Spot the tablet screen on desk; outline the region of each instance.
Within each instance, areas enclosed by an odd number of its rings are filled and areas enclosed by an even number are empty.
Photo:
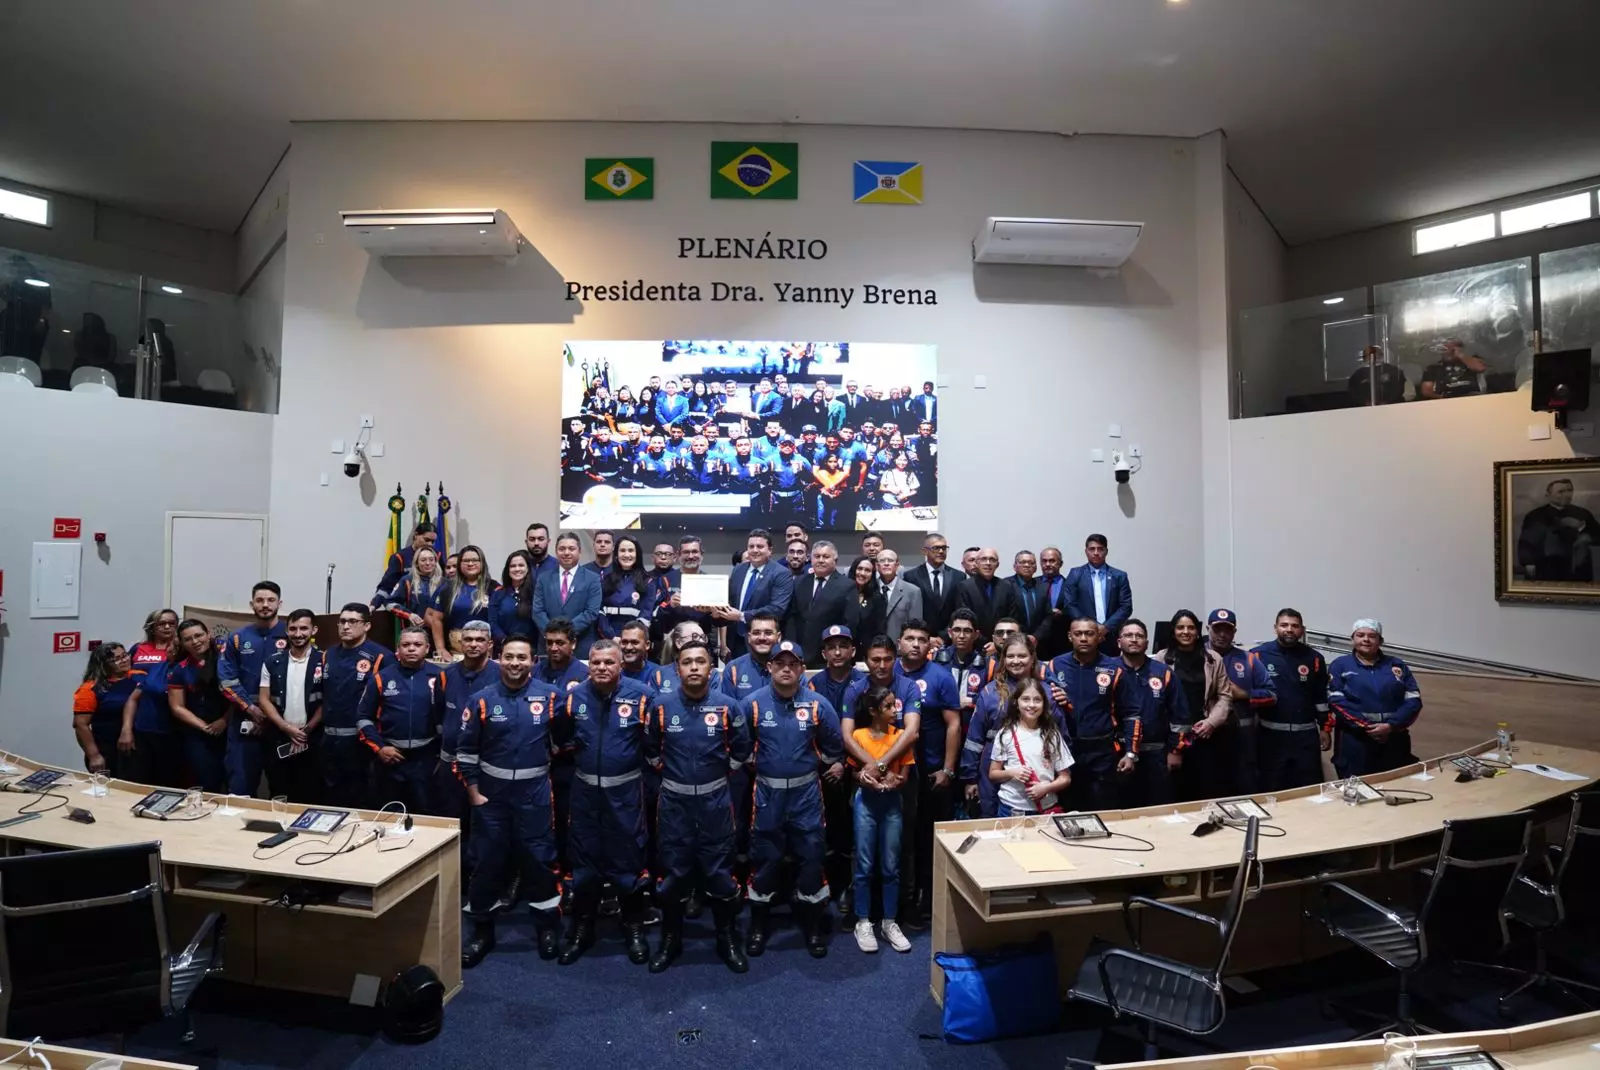
[[[15,786],[24,790],[42,792],[50,788],[65,776],[63,772],[55,770],[41,769],[16,782]]]
[[[1502,1070],[1502,1066],[1488,1052],[1477,1051],[1435,1053],[1417,1053],[1414,1064],[1415,1070]]]
[[[150,792],[131,808],[133,813],[142,816],[164,816],[180,808],[185,802],[188,793],[167,789],[161,789]]]
[[[348,811],[307,808],[289,826],[293,831],[325,835],[334,832],[349,816]]]
[[[1053,821],[1060,835],[1067,839],[1085,839],[1106,838],[1111,835],[1100,817],[1095,814],[1069,814],[1053,816]]]
[[[1268,811],[1253,799],[1247,799],[1221,800],[1216,805],[1229,820],[1244,821],[1252,817],[1265,820],[1271,816]]]

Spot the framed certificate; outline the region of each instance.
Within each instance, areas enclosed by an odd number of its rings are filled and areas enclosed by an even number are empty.
[[[350,816],[347,811],[312,808],[307,808],[288,827],[293,831],[317,835],[327,835],[333,833]]]
[[[681,603],[686,607],[704,608],[727,605],[729,601],[728,589],[729,577],[725,574],[690,574],[681,575],[680,587]]]

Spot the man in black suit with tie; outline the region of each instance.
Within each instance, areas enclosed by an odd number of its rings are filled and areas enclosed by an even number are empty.
[[[996,576],[999,560],[998,550],[992,547],[980,548],[975,562],[976,572],[958,588],[957,605],[972,611],[978,621],[980,634],[992,634],[996,620],[1007,617],[1020,620],[1022,616],[1021,600],[1014,585]]]
[[[937,532],[926,535],[922,549],[926,563],[905,571],[903,578],[922,591],[923,619],[929,623],[936,634],[942,634],[948,627],[951,616],[957,605],[957,592],[966,575],[958,569],[951,568],[946,564],[949,550],[948,540]]]
[[[794,577],[793,594],[783,628],[784,638],[802,646],[806,665],[810,668],[821,668],[823,664],[821,649],[823,634],[828,627],[843,623],[846,602],[852,591],[852,583],[837,572],[837,550],[833,542],[819,540],[811,546],[811,572]]]
[[[1049,614],[1050,605],[1045,584],[1036,577],[1037,559],[1030,550],[1020,550],[1014,556],[1014,574],[1006,580],[1017,589],[1022,611],[1018,618],[1025,632],[1032,634],[1037,631]]]
[[[771,561],[772,543],[770,533],[763,529],[755,529],[749,533],[743,562],[735,567],[729,578],[729,604],[711,610],[711,616],[727,625],[727,645],[732,657],[742,656],[747,650],[746,633],[747,621],[758,613],[771,616],[781,621],[786,617],[792,596],[794,580],[785,564]]]
[[[938,425],[938,399],[935,394],[933,381],[923,381],[921,395],[909,400],[907,406],[908,411],[915,423],[930,423],[936,430]]]

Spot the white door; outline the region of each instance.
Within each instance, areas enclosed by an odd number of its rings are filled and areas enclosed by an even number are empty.
[[[265,577],[267,516],[258,514],[169,513],[167,519],[167,596],[165,604],[182,612],[184,605],[248,611],[252,586]]]

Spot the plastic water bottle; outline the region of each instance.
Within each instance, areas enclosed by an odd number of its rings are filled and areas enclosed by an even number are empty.
[[[1499,758],[1505,761],[1511,761],[1514,749],[1514,737],[1507,722],[1497,722],[1496,741]]]

